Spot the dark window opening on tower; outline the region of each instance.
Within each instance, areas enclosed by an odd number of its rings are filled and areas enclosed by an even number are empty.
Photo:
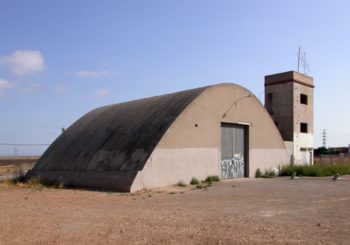
[[[306,123],[300,123],[300,132],[303,133],[308,133],[308,124]]]
[[[267,96],[267,103],[271,105],[273,100],[273,94],[272,93],[268,93]]]
[[[300,94],[300,103],[303,104],[307,105],[308,103],[308,96],[304,94]]]
[[[270,114],[273,114],[272,107],[273,99],[273,95],[272,93],[268,93],[267,95],[266,108]]]
[[[274,122],[276,126],[277,127],[278,127],[278,123],[279,122],[275,121]]]

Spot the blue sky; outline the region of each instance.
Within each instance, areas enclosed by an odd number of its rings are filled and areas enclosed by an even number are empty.
[[[320,146],[322,129],[327,129],[327,145],[341,146],[350,144],[350,133],[348,112],[350,84],[350,1],[333,0],[317,1],[285,0],[243,1],[206,0],[88,1],[0,0],[0,143],[49,144],[60,134],[62,127],[67,127],[88,111],[103,105],[172,92],[223,82],[239,83],[262,99],[264,88],[264,75],[296,69],[297,61],[296,54],[299,44],[306,53],[310,68],[310,74],[315,80],[315,147]],[[40,154],[46,147],[0,146],[0,154]]]

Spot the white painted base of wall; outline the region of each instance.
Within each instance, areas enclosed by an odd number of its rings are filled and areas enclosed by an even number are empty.
[[[258,167],[263,173],[266,170],[276,168],[278,169],[284,165],[288,165],[290,164],[291,154],[285,149],[253,149],[249,152],[250,157],[249,161],[250,165],[249,167],[250,171],[249,176],[251,177],[255,177],[255,174]]]
[[[156,149],[149,158],[143,170],[139,171],[131,187],[131,192],[137,191],[147,188],[163,187],[173,185],[181,181],[189,183],[193,176],[200,180],[204,180],[207,176],[214,175],[221,177],[221,154],[217,148],[185,148],[183,149]],[[286,149],[253,149],[249,151],[249,177],[255,177],[256,168],[263,170],[277,168],[290,162],[290,155]]]
[[[132,192],[142,189],[169,186],[177,183],[180,181],[184,181],[185,183],[189,183],[193,176],[200,180],[204,179],[210,175],[221,175],[220,170],[221,168],[219,159],[220,155],[217,148],[185,148],[183,149],[155,149],[154,151],[148,160],[143,170],[138,172],[131,189]]]
[[[293,153],[294,159],[294,164],[307,165],[312,165],[313,163],[313,134],[299,133],[294,133],[294,155]]]

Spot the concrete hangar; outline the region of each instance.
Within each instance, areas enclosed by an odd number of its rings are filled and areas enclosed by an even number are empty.
[[[292,71],[265,76],[265,108],[250,91],[236,84],[221,84],[188,90],[175,93],[106,106],[91,111],[78,120],[55,140],[27,175],[28,178],[37,177],[48,182],[88,188],[131,192],[143,189],[171,185],[180,181],[189,182],[192,177],[203,179],[211,175],[217,175],[224,179],[253,177],[258,167],[262,170],[276,168],[286,164],[313,164],[313,78],[297,72]]]

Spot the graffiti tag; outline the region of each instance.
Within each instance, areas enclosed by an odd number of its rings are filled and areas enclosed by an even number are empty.
[[[221,161],[221,164],[222,178],[226,179],[235,178],[239,178],[244,177],[244,155],[241,153],[236,153],[238,154],[234,154],[233,157],[229,159],[225,159]]]

